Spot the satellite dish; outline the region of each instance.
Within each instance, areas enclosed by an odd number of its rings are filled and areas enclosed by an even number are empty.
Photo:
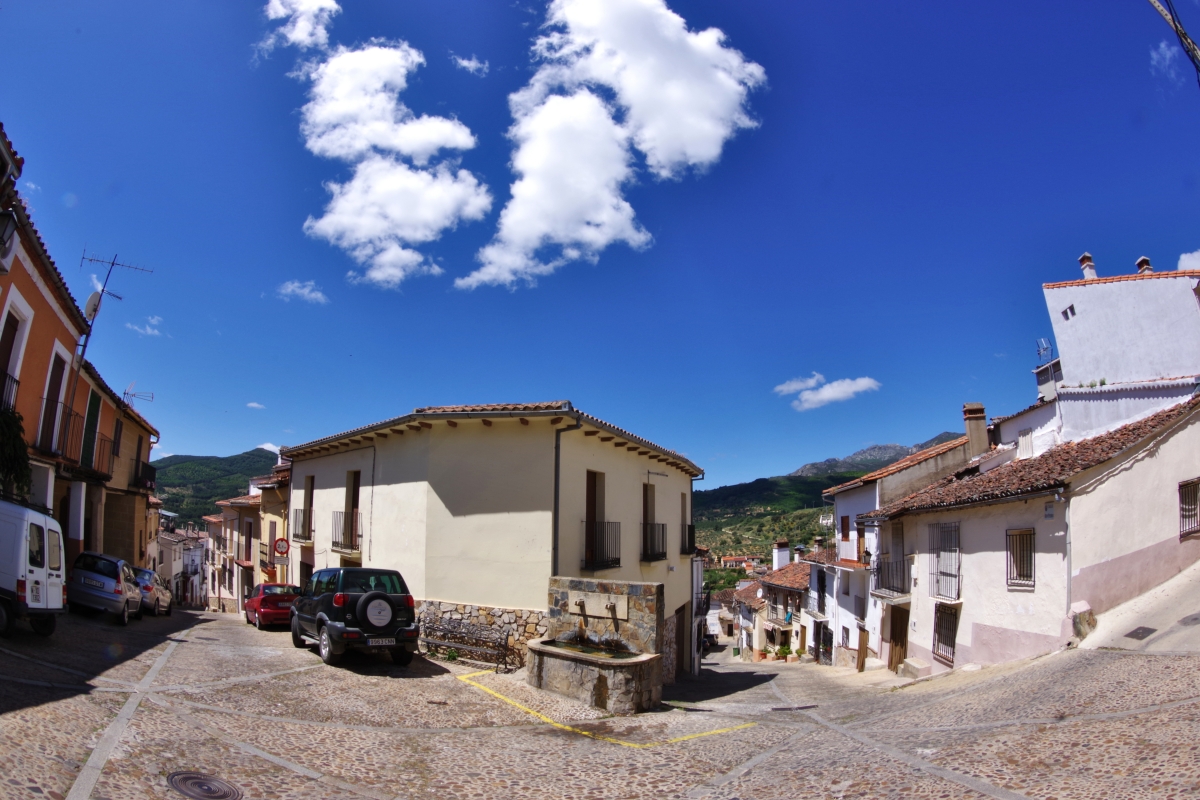
[[[101,292],[95,291],[90,295],[85,304],[84,314],[86,319],[90,322],[94,319],[100,305],[102,296]]]

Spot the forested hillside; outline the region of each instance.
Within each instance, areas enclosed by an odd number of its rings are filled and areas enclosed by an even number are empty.
[[[177,455],[169,456],[150,463],[157,469],[157,494],[163,501],[165,510],[180,514],[180,522],[199,521],[202,516],[217,512],[215,501],[247,494],[249,478],[269,473],[277,460],[276,453],[263,449],[257,449],[226,457]]]

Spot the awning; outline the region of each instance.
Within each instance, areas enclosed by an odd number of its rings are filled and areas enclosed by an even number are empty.
[[[252,561],[246,560],[231,559],[235,562],[234,563],[241,567],[249,569],[253,569],[254,565]]]

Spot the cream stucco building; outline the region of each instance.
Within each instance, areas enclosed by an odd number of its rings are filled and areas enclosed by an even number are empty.
[[[562,403],[428,407],[396,418],[284,449],[282,455],[291,460],[291,563],[288,573],[303,582],[317,569],[341,564],[397,568],[426,608],[472,607],[533,620],[547,609],[548,580],[552,575],[663,583],[667,608],[666,635],[674,640],[674,662],[680,670],[691,667],[696,625],[704,622],[695,609],[702,580],[702,564],[694,558],[694,529],[691,524],[692,480],[703,472],[687,458]],[[537,635],[533,622],[517,638]]]

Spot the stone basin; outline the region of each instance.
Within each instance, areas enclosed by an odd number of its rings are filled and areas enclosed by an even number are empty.
[[[528,641],[527,682],[532,686],[585,702],[616,715],[628,715],[656,708],[661,703],[662,659],[659,654],[616,651],[541,638]]]

